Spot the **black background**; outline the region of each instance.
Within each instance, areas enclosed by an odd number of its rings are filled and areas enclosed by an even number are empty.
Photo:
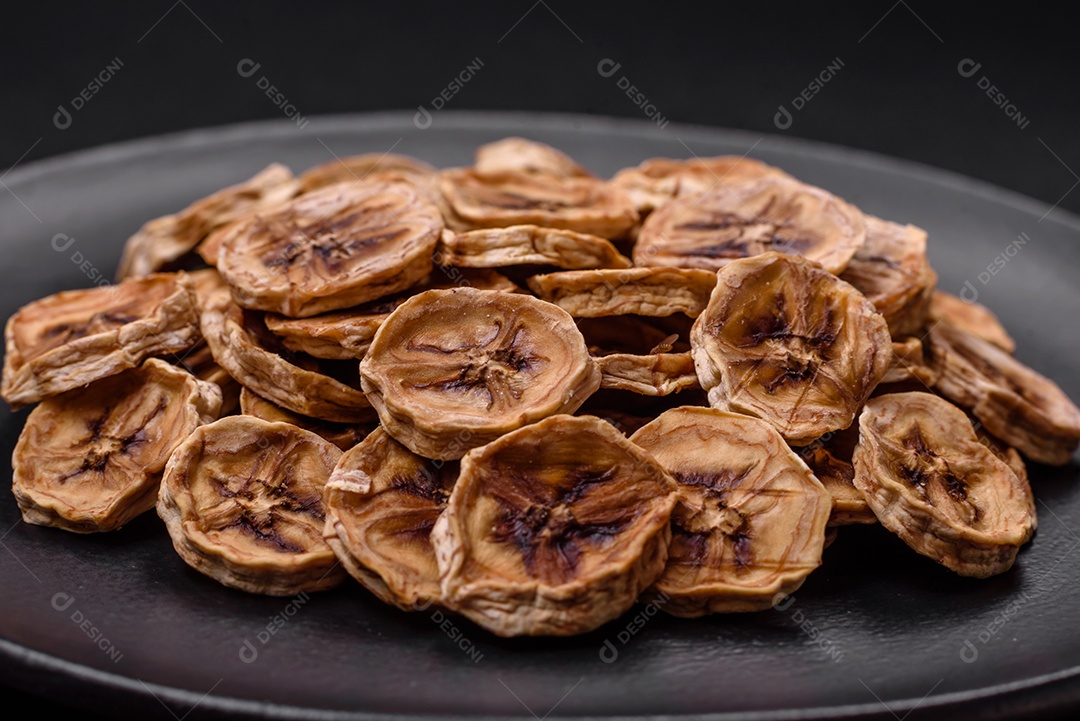
[[[1080,115],[1079,55],[1071,13],[1033,3],[998,5],[885,0],[855,4],[741,4],[665,2],[653,4],[524,0],[487,5],[337,2],[274,3],[149,0],[145,2],[37,3],[5,8],[0,24],[0,168],[106,143],[192,128],[283,117],[283,111],[256,86],[257,77],[267,76],[302,116],[427,106],[472,61],[483,66],[446,104],[447,109],[555,111],[643,118],[643,110],[617,86],[625,75],[667,121],[728,127],[807,138],[866,149],[955,171],[1026,194],[1064,210],[1079,212],[1080,135],[1075,132]],[[116,58],[123,65],[61,130],[53,117]],[[773,119],[832,62],[843,67],[794,115],[791,127],[779,129]],[[1023,128],[978,87],[982,77],[997,87],[1028,121]],[[254,77],[241,77],[236,65],[245,58],[261,64]],[[606,58],[621,64],[614,77],[603,77],[596,68]],[[966,58],[982,65],[972,77],[962,77],[957,65]],[[8,703],[30,700],[18,692],[9,692]]]

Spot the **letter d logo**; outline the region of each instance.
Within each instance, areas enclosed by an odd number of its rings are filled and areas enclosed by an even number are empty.
[[[777,112],[774,116],[774,125],[779,129],[784,130],[790,128],[793,122],[793,118],[790,112],[786,109],[784,105],[780,105]]]
[[[67,129],[72,124],[72,117],[69,111],[61,104],[58,109],[53,118],[53,123],[55,127],[61,130]]]
[[[432,122],[432,116],[423,105],[420,105],[417,112],[414,116],[414,125],[419,129],[423,130],[431,126]]]

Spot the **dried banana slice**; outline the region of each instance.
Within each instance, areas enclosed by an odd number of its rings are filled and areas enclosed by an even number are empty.
[[[772,252],[733,262],[717,273],[718,281],[707,308],[695,321],[690,337],[698,377],[714,407],[753,415],[770,422],[792,445],[804,445],[829,432],[850,426],[859,408],[885,374],[892,359],[892,344],[884,319],[860,292],[805,258]]]
[[[858,441],[858,424],[853,424],[849,428],[836,432],[805,447],[796,450],[832,497],[832,509],[828,525],[832,527],[844,525],[877,523],[877,518],[869,507],[863,495],[854,485],[854,468],[852,461],[854,448]]]
[[[716,189],[753,181],[769,176],[788,176],[784,172],[751,158],[736,156],[720,156],[679,160],[664,158],[647,159],[637,166],[620,170],[612,179],[612,184],[625,190],[643,216],[649,213],[675,197],[703,193]]]
[[[534,173],[545,173],[560,177],[568,178],[581,177],[588,178],[595,177],[563,152],[543,143],[518,137],[509,137],[479,146],[475,153],[474,170],[483,174],[508,171]]]
[[[716,273],[704,270],[660,267],[656,268],[633,268],[621,270],[595,270],[565,271],[533,276],[528,281],[529,288],[539,297],[562,308],[575,317],[598,317],[614,315],[668,316],[678,312],[696,318],[706,307],[716,282]]]
[[[359,379],[352,364],[333,368],[333,361],[323,361],[290,351],[280,344],[276,336],[268,330],[259,314],[242,309],[231,301],[227,290],[221,289],[202,311],[202,329],[216,361],[237,381],[266,398],[298,414],[335,422],[351,423],[371,421],[372,408],[359,387]],[[338,371],[339,379],[325,372],[332,369]]]
[[[965,413],[945,400],[930,393],[900,393],[876,397],[867,403],[859,419],[860,439],[854,453],[855,482],[882,524],[917,551],[963,576],[988,577],[1010,569],[1020,547],[1030,539],[1036,525],[1029,485],[1020,481],[1010,467],[979,441]]]
[[[149,359],[140,366],[96,381],[88,386],[49,398],[30,412],[13,454],[13,492],[25,522],[83,533],[115,530],[154,506],[163,469],[174,448],[200,425],[215,420],[220,409],[221,394],[215,385],[200,381],[181,369],[157,359]]]
[[[1068,463],[1080,443],[1080,411],[1057,384],[1031,369],[997,346],[948,323],[938,323],[929,333],[930,364],[939,373],[934,388],[952,401],[969,409],[988,431],[1033,460],[1049,464],[1059,465]]]
[[[388,180],[409,182],[421,186],[434,182],[438,172],[434,166],[410,156],[390,153],[373,153],[335,159],[309,169],[300,175],[298,179],[301,193],[308,193],[336,183],[355,183],[361,186],[378,184]]]
[[[770,176],[754,182],[720,187],[701,195],[680,196],[653,212],[643,224],[633,251],[634,265],[697,268],[716,270],[735,260],[771,251],[803,256],[818,263],[831,273],[841,273],[865,242],[867,225],[861,212],[839,198],[819,188],[783,176]]]
[[[466,455],[447,507],[432,530],[444,604],[499,636],[538,635],[570,635],[589,631],[625,612],[663,570],[671,534],[669,522],[675,501],[675,488],[669,476],[647,452],[631,443],[610,425],[596,418],[556,416],[518,430]]]
[[[345,451],[353,447],[371,432],[374,423],[361,424],[353,423],[335,423],[300,415],[279,406],[247,388],[242,388],[239,394],[239,405],[241,414],[272,422],[284,422],[312,432]]]
[[[193,203],[179,213],[165,216],[149,221],[126,242],[117,273],[118,281],[130,277],[139,277],[163,270],[169,270],[171,265],[193,251],[206,236],[216,229],[275,206],[292,198],[298,192],[298,185],[287,167],[274,163],[245,182],[225,188]]]
[[[487,443],[507,432],[554,414],[573,412],[600,384],[600,375],[572,318],[559,308],[526,295],[462,288],[426,291],[401,304],[382,325],[360,365],[363,389],[387,431],[397,440],[423,457],[446,460],[459,458],[471,448]]]
[[[925,231],[912,225],[902,225],[866,215],[866,242],[854,255],[840,277],[862,292],[885,318],[894,337],[917,333],[923,326],[937,280],[937,276],[930,266],[927,255],[927,235]]]
[[[361,359],[367,351],[377,329],[393,310],[414,294],[433,288],[446,288],[467,286],[485,290],[520,291],[519,287],[503,275],[489,269],[464,269],[455,273],[452,280],[439,274],[432,274],[434,279],[414,289],[340,312],[296,319],[276,314],[266,314],[266,327],[280,337],[287,349],[308,354],[317,358],[339,360]]]
[[[405,610],[415,610],[439,601],[441,594],[435,552],[430,539],[431,529],[446,506],[458,472],[458,463],[433,461],[416,456],[380,428],[342,456],[330,477],[325,496],[327,519],[324,536],[348,572],[380,599]]]
[[[937,378],[937,373],[928,364],[925,356],[923,344],[920,338],[912,337],[907,337],[900,340],[894,340],[892,344],[893,356],[889,369],[879,384],[889,384],[915,382],[929,388],[933,385]]]
[[[222,397],[220,416],[229,415],[239,408],[241,385],[220,366],[214,359],[208,344],[203,341],[178,359],[178,365],[200,380],[212,383],[219,387]]]
[[[626,390],[645,395],[665,396],[692,388],[700,388],[693,359],[690,353],[669,353],[665,352],[642,356],[629,354],[611,354],[597,359],[596,363],[602,373],[601,388]]]
[[[24,306],[8,319],[5,332],[6,350],[0,394],[14,408],[37,402],[46,397],[77,388],[93,381],[137,366],[147,357],[179,353],[195,345],[201,337],[194,294],[179,274],[157,274],[147,277],[128,280],[116,285],[57,293]]]
[[[549,265],[569,269],[628,268],[632,262],[620,253],[607,239],[573,231],[529,225],[517,225],[504,228],[483,229],[457,233],[446,230],[436,251],[437,261],[443,265],[476,268],[495,268],[517,265]]]
[[[424,279],[432,271],[432,256],[444,223],[437,207],[405,183],[363,184],[346,182],[325,187],[236,225],[222,242],[217,268],[231,287],[234,299],[246,308],[278,312],[291,317],[304,317],[357,305],[406,289]]]
[[[282,596],[328,589],[338,585],[346,575],[321,535],[325,521],[322,497],[326,481],[341,455],[341,450],[314,434],[285,423],[272,423],[248,416],[231,416],[197,429],[174,451],[166,467],[157,503],[158,515],[164,520],[175,550],[189,566],[229,587],[253,593]]]
[[[440,186],[449,208],[456,218],[471,229],[503,227],[528,224],[574,231],[611,239],[624,237],[637,225],[638,215],[629,198],[619,189],[601,180],[585,177],[565,178],[548,174],[510,171],[483,173],[470,169],[451,169],[443,171]]]
[[[1014,339],[1010,336],[997,316],[985,306],[979,303],[966,301],[959,297],[937,289],[932,295],[926,320],[929,326],[944,322],[979,337],[1011,354],[1015,352],[1016,346]]]
[[[679,500],[672,515],[672,537],[666,568],[649,593],[666,598],[662,610],[683,617],[696,617],[712,613],[770,609],[781,593],[792,593],[820,563],[833,498],[772,427],[758,419],[709,408],[682,407],[668,411],[632,435],[630,441],[650,452],[677,482]]]

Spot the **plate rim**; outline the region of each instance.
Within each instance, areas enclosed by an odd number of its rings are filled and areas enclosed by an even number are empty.
[[[0,665],[9,679],[27,675],[60,674],[46,686],[73,684],[84,699],[111,693],[121,695],[119,707],[154,701],[191,705],[216,716],[259,718],[301,718],[316,721],[370,721],[387,717],[380,712],[304,707],[198,692],[156,683],[148,684],[127,676],[90,667],[22,645],[0,635]],[[769,148],[783,153],[878,170],[987,199],[1026,214],[1042,217],[1080,234],[1080,215],[1061,207],[956,171],[878,152],[794,136],[697,124],[673,123],[666,128],[678,139],[714,141],[719,137],[747,140],[749,156],[758,143],[767,139]],[[768,711],[720,712],[677,716],[688,721],[758,721],[765,719],[886,718],[918,708],[954,713],[971,712],[987,701],[997,702],[991,718],[1011,718],[1015,712],[1038,713],[1080,703],[1080,663],[1056,672],[990,686],[927,697],[884,702]],[[5,169],[5,185],[15,189],[57,173],[130,160],[191,147],[205,148],[294,136],[296,125],[287,119],[265,119],[194,128],[131,139],[58,154]],[[655,125],[646,120],[577,113],[485,110],[446,110],[439,113],[439,127],[454,129],[505,128],[509,123],[527,132],[530,127],[568,131],[584,131],[640,137],[644,131],[655,131]],[[410,127],[412,110],[313,115],[306,127],[313,135]],[[499,716],[414,714],[394,714],[401,721],[504,718]],[[649,716],[605,716],[610,721],[641,721]],[[49,689],[21,686],[20,691],[45,696]],[[1027,698],[1038,691],[1039,698]]]

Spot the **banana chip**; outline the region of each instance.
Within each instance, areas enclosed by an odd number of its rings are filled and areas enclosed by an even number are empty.
[[[457,233],[448,230],[444,232],[436,253],[437,260],[444,265],[474,268],[494,268],[519,265],[550,265],[567,269],[628,268],[632,262],[620,253],[609,241],[593,235],[533,225],[518,225],[504,228],[483,229]]]
[[[562,308],[576,318],[618,315],[667,316],[680,312],[694,319],[705,309],[716,282],[715,273],[703,270],[659,267],[661,268],[634,268],[622,270],[597,270],[565,271],[533,276],[528,281],[529,288],[539,297]]]

